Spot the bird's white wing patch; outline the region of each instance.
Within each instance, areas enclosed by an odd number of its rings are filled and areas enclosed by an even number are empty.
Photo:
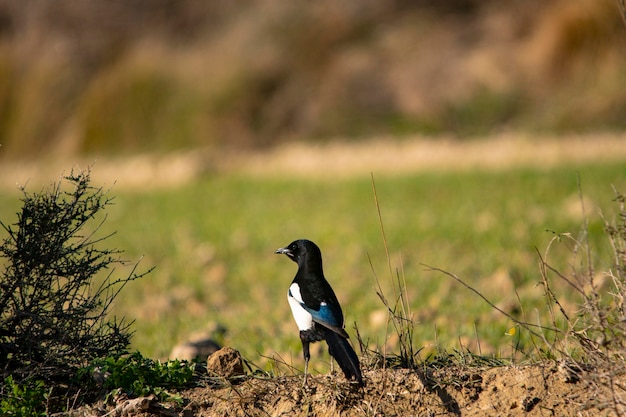
[[[293,283],[289,288],[288,299],[289,304],[291,308],[294,319],[299,329],[303,331],[311,329],[313,326],[313,319],[312,315],[303,308],[301,304],[303,302],[301,294],[300,289],[297,283]]]
[[[292,283],[290,287],[289,288],[289,296],[294,298],[294,299],[300,303],[304,302],[303,301],[303,298],[302,298],[299,286],[297,283]]]

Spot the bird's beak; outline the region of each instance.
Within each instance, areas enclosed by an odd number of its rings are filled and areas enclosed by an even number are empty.
[[[282,254],[291,255],[291,251],[287,248],[280,248],[275,251],[275,254]]]

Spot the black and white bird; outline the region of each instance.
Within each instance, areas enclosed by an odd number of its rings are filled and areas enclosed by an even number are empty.
[[[298,264],[298,270],[289,288],[288,295],[288,300],[293,316],[298,327],[305,361],[305,384],[310,356],[309,345],[314,342],[326,340],[330,355],[336,360],[348,380],[355,381],[363,387],[363,381],[358,358],[349,341],[349,336],[344,329],[344,320],[341,307],[332,288],[324,277],[321,252],[318,246],[311,241],[302,239],[294,241],[286,247],[276,250],[276,254],[284,254]]]

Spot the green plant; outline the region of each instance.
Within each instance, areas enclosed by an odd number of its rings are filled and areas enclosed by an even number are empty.
[[[48,396],[43,380],[27,381],[20,384],[15,381],[11,375],[4,379],[2,386],[2,397],[0,400],[0,413],[4,416],[27,417],[37,417],[46,415],[45,408],[45,402]]]
[[[108,392],[109,397],[119,389],[132,396],[146,396],[153,393],[162,401],[172,400],[180,402],[182,398],[169,392],[168,388],[184,386],[192,380],[194,369],[193,364],[186,361],[172,360],[165,362],[157,361],[144,357],[139,351],[128,355],[112,356],[97,359],[89,366],[79,371],[79,377],[91,376],[95,379],[103,379],[102,385]]]

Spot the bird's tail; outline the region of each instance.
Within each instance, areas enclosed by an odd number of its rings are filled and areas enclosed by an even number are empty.
[[[331,330],[327,329],[325,336],[325,338],[329,347],[329,352],[335,359],[341,368],[348,380],[352,380],[356,379],[360,386],[364,385],[358,358],[354,350],[347,339]]]

